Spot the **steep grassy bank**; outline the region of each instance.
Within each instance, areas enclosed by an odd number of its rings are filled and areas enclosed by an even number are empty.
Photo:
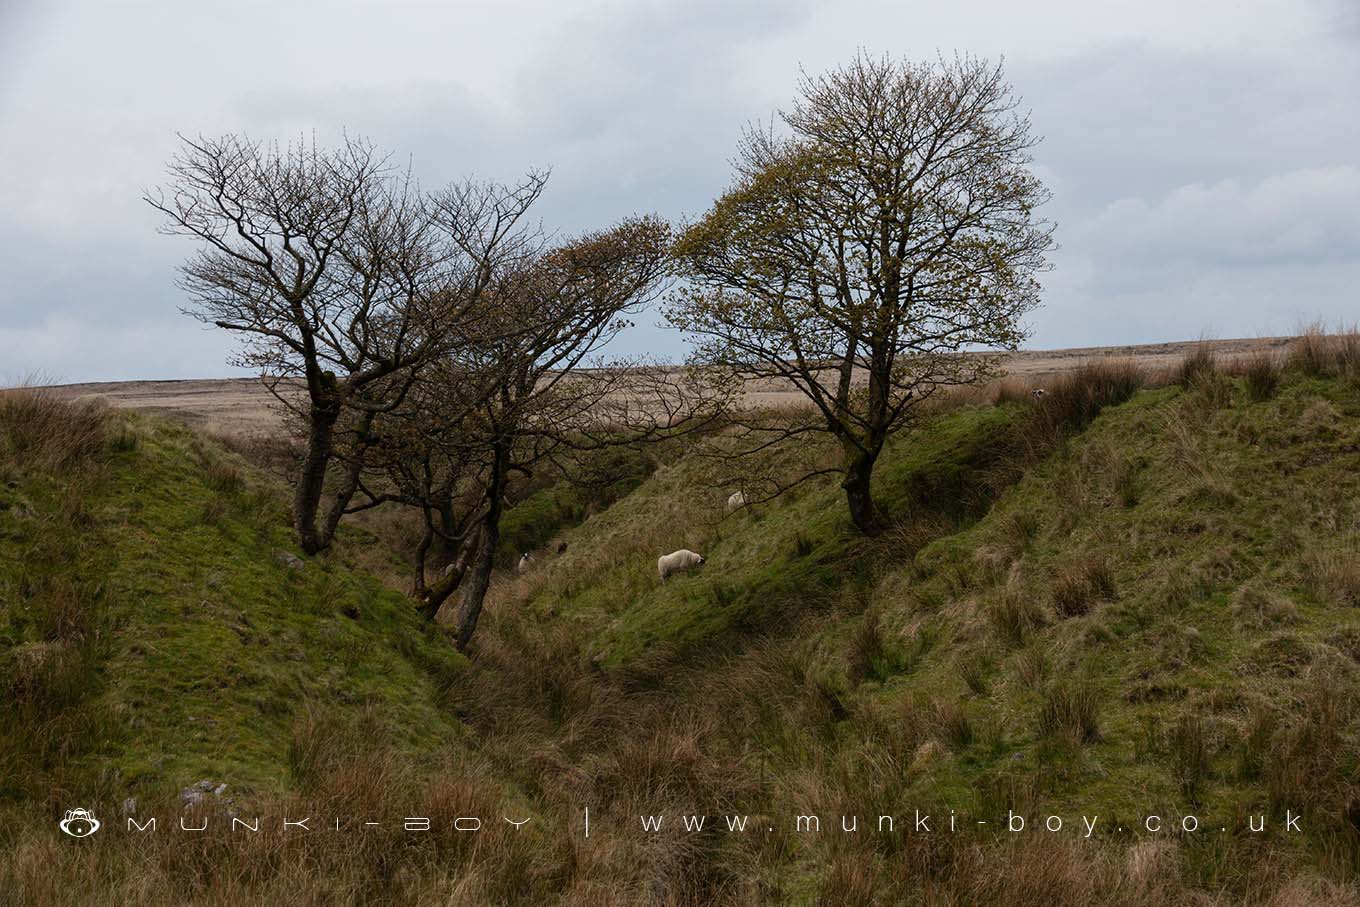
[[[465,662],[414,615],[407,601],[347,562],[343,553],[303,563],[294,553],[279,490],[237,458],[170,421],[107,414],[39,400],[53,421],[80,421],[93,440],[77,456],[56,461],[24,453],[20,425],[4,433],[6,506],[0,513],[0,590],[5,606],[0,631],[6,653],[3,680],[13,707],[4,711],[5,792],[10,796],[40,796],[51,783],[68,792],[138,792],[217,778],[242,791],[282,789],[288,779],[293,722],[309,708],[356,714],[365,706],[379,710],[411,752],[430,752],[462,734],[441,700]]]
[[[665,459],[627,495],[584,520],[563,489],[548,488],[520,513],[532,535],[540,506],[570,545],[523,576],[501,576],[467,664],[356,563],[387,564],[397,556],[357,529],[335,555],[293,569],[278,556],[289,537],[280,500],[250,468],[170,424],[137,420],[94,445],[80,494],[64,493],[51,465],[16,465],[10,491],[44,520],[7,523],[2,574],[25,602],[57,602],[68,579],[100,619],[71,694],[10,725],[32,738],[5,757],[36,783],[8,790],[9,804],[35,802],[63,771],[72,781],[43,805],[52,816],[96,776],[110,798],[209,777],[255,788],[276,809],[319,801],[347,814],[431,814],[445,834],[169,839],[145,846],[119,838],[79,845],[0,814],[1,881],[35,901],[75,903],[110,890],[143,902],[702,904],[724,903],[1355,904],[1360,855],[1360,388],[1356,369],[1325,351],[1222,373],[1209,355],[1190,361],[1166,385],[1142,390],[1116,369],[1086,371],[1036,404],[1021,389],[996,406],[967,406],[936,415],[886,453],[875,490],[893,526],[875,540],[850,533],[840,490],[829,480],[728,516],[724,481],[699,451]],[[13,652],[54,640],[68,623],[26,607],[7,626]],[[501,823],[480,839],[447,833],[453,816],[533,815],[522,837]],[[709,556],[702,569],[659,584],[656,555],[684,545]],[[940,825],[950,813],[991,824],[947,835]],[[712,817],[702,833],[671,829],[681,813]],[[643,833],[639,815],[668,815],[665,833]],[[914,832],[914,810],[935,815],[935,835]],[[1026,816],[1030,833],[1003,831],[1010,810]],[[727,832],[722,813],[750,817],[748,832]],[[797,814],[819,815],[822,832],[797,832]],[[1299,835],[1282,832],[1284,809],[1304,816]],[[229,726],[198,728],[187,718],[220,713]],[[1061,835],[1035,828],[1051,813],[1067,822]],[[1184,814],[1197,816],[1201,832],[1177,831]],[[1269,817],[1265,834],[1245,828],[1252,815]],[[895,816],[895,833],[877,832],[879,815]],[[591,807],[591,838],[581,836],[582,807]],[[1147,814],[1164,817],[1160,833],[1142,826]],[[1079,817],[1100,817],[1088,840]]]
[[[629,498],[579,529],[565,557],[509,590],[477,658],[504,670],[524,659],[547,666],[535,685],[474,694],[473,726],[528,727],[497,758],[539,780],[561,762],[591,765],[589,784],[558,769],[576,797],[631,812],[730,810],[760,815],[900,815],[907,805],[978,815],[999,826],[1012,808],[1030,818],[1100,813],[1105,849],[1070,850],[1029,841],[1014,855],[1004,841],[960,846],[870,835],[785,837],[762,846],[734,835],[689,842],[665,878],[701,878],[695,899],[748,884],[772,899],[894,903],[923,893],[901,879],[928,871],[963,899],[1011,890],[1026,872],[1035,902],[1180,900],[1219,891],[1234,899],[1345,902],[1360,870],[1360,611],[1360,393],[1349,371],[1246,365],[1240,378],[1219,373],[1211,358],[1189,363],[1176,382],[1109,409],[1019,474],[1006,466],[1040,415],[1015,404],[950,412],[888,454],[878,492],[900,523],[877,541],[852,540],[837,489],[827,484],[726,519],[721,491],[704,487],[705,464],[692,459],[661,470]],[[683,545],[705,552],[707,565],[662,587],[653,576],[654,553]],[[1214,834],[1149,834],[1142,826],[1146,816],[1195,817]],[[1306,816],[1302,835],[1252,835],[1247,817],[1265,815],[1277,831],[1287,809]],[[989,853],[970,880],[951,876],[979,853]],[[540,750],[531,737],[556,741],[547,769]],[[580,680],[591,663],[602,678]],[[491,671],[471,679],[494,687]]]

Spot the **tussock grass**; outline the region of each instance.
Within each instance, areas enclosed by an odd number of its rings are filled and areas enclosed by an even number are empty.
[[[77,464],[89,461],[102,450],[109,437],[110,416],[106,406],[100,402],[69,402],[40,387],[27,387],[0,391],[0,454],[18,464],[31,468],[49,471],[72,470]],[[126,444],[120,435],[115,443]]]
[[[1017,647],[1023,644],[1030,632],[1044,623],[1044,611],[1025,590],[1009,584],[999,597],[988,609],[987,613],[1000,639],[1008,646]]]
[[[1252,627],[1267,627],[1283,623],[1290,623],[1297,619],[1297,609],[1293,602],[1279,594],[1250,587],[1242,587],[1233,597],[1231,604],[1232,613],[1240,623]]]
[[[1081,744],[1093,743],[1101,739],[1099,722],[1100,700],[1098,693],[1090,687],[1073,688],[1063,685],[1057,685],[1050,688],[1045,694],[1038,718],[1038,728],[1040,735],[1061,736]]]
[[[932,722],[941,740],[953,749],[958,750],[966,748],[974,742],[976,733],[973,723],[965,707],[956,700],[937,700],[931,707]]]
[[[1128,401],[1146,382],[1146,377],[1134,362],[1123,360],[1094,360],[1061,375],[1046,389],[1047,393],[1033,405],[1033,412],[1024,433],[1026,448],[1032,458],[1036,458],[1058,446],[1064,437],[1084,429],[1103,409]]]
[[[1330,332],[1321,323],[1315,323],[1305,328],[1289,346],[1285,357],[1285,368],[1297,371],[1310,378],[1342,378],[1353,380],[1360,376],[1360,332],[1353,328]]]
[[[1303,561],[1305,576],[1316,596],[1322,600],[1340,607],[1352,608],[1360,605],[1360,548],[1350,547],[1346,549],[1315,551],[1306,554]]]
[[[1103,557],[1086,556],[1059,567],[1050,582],[1053,608],[1059,617],[1066,618],[1081,616],[1090,612],[1097,602],[1112,600],[1116,594],[1112,567]]]
[[[1048,660],[1043,651],[1036,647],[1032,646],[1019,652],[1015,658],[1015,666],[1017,675],[1021,683],[1025,687],[1032,690],[1037,690],[1041,688],[1048,676]]]
[[[1274,350],[1260,350],[1233,364],[1233,371],[1242,377],[1249,398],[1254,402],[1263,402],[1276,396],[1282,378],[1283,366],[1279,356]]]
[[[95,896],[136,903],[921,903],[1087,904],[1354,903],[1360,628],[1348,595],[1357,480],[1352,461],[1360,398],[1350,384],[1285,368],[1268,402],[1250,405],[1249,377],[1219,370],[1210,407],[1197,389],[1153,387],[1100,362],[1064,393],[940,411],[886,452],[876,491],[903,531],[864,543],[848,532],[834,483],[812,483],[752,514],[724,520],[721,494],[706,491],[697,458],[666,459],[612,506],[556,525],[571,547],[525,577],[499,579],[469,665],[451,657],[346,555],[347,545],[390,557],[366,530],[347,533],[334,553],[290,573],[273,556],[287,542],[285,510],[263,492],[261,470],[224,454],[243,481],[212,526],[199,525],[203,506],[221,495],[183,433],[136,421],[130,447],[104,442],[91,456],[108,478],[66,502],[35,468],[15,466],[0,529],[40,566],[0,562],[0,591],[41,597],[49,605],[5,626],[6,727],[0,728],[0,887],[22,903],[79,903]],[[531,813],[540,819],[518,838],[504,822],[489,836],[247,838],[73,849],[48,826],[58,796],[91,789],[109,816],[132,777],[146,809],[205,774],[243,790],[233,808],[369,811],[402,815],[416,803],[447,827],[458,814]],[[1118,820],[1146,809],[1308,809],[1306,839],[1118,836],[873,835],[871,818],[913,804],[973,804],[993,811],[1062,812],[1090,803]],[[640,836],[638,813],[746,813],[773,833]],[[177,649],[212,655],[239,683],[206,677],[175,693],[187,712],[216,720],[220,731],[164,713],[164,678],[187,669]],[[79,740],[118,742],[124,714],[144,724],[150,751],[181,754],[160,769],[130,749],[80,750]],[[681,545],[706,553],[705,568],[660,587],[654,557]],[[551,521],[559,491],[544,485],[518,501]],[[820,813],[822,835],[795,835],[786,826],[791,811]],[[127,597],[150,605],[113,614],[131,630],[111,636],[104,618]],[[585,802],[598,820],[588,847],[573,833]],[[137,681],[108,688],[92,681],[110,663]],[[837,832],[841,815],[859,816],[859,836]],[[249,753],[223,745],[226,739],[257,741]],[[30,512],[64,528],[47,534]]]
[[[1201,339],[1175,368],[1172,375],[1174,382],[1187,389],[1195,388],[1215,379],[1219,372],[1218,358],[1211,341]]]
[[[1201,714],[1184,715],[1178,720],[1169,737],[1168,750],[1171,759],[1175,779],[1188,803],[1196,806],[1200,805],[1204,785],[1212,775],[1212,743],[1208,724]]]

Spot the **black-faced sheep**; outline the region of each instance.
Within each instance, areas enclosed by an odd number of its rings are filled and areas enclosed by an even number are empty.
[[[529,552],[524,552],[519,561],[516,569],[518,574],[524,574],[529,569],[533,562],[534,558]]]
[[[1031,392],[1031,396],[1035,402],[1039,402],[1046,394],[1045,388],[1034,388]]]
[[[658,558],[658,571],[662,584],[671,575],[684,571],[705,563],[705,558],[701,555],[687,549],[681,549]]]

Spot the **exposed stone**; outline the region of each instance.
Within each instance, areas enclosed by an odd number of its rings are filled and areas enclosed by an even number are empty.
[[[276,559],[282,564],[292,570],[298,570],[304,568],[304,563],[302,559],[289,552],[280,549],[275,552]]]

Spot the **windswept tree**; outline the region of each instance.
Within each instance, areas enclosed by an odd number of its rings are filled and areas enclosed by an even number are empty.
[[[852,521],[862,532],[873,532],[879,523],[871,492],[871,474],[888,438],[910,424],[924,401],[947,386],[977,382],[995,373],[996,358],[969,350],[1015,348],[1025,335],[1021,317],[1038,303],[1038,275],[1052,244],[1052,227],[1034,213],[1049,195],[1029,165],[1036,140],[999,66],[968,58],[920,64],[859,57],[847,66],[801,84],[799,100],[779,117],[783,128],[749,129],[739,150],[735,184],[679,238],[674,251],[689,281],[667,308],[670,323],[698,337],[694,362],[735,384],[773,380],[791,385],[810,400],[811,417],[780,426],[739,418],[750,450],[767,448],[776,437],[813,431],[832,434],[842,450],[840,473]]]
[[[327,547],[357,485],[374,418],[399,406],[423,368],[445,356],[472,331],[469,322],[486,287],[524,250],[519,222],[541,192],[545,177],[534,173],[517,186],[468,183],[429,198],[363,140],[347,139],[335,150],[302,143],[281,148],[229,135],[220,139],[187,140],[171,163],[169,186],[145,199],[166,216],[165,232],[197,239],[200,250],[182,267],[182,284],[193,302],[187,314],[239,335],[242,345],[235,363],[258,369],[279,400],[297,414],[306,442],[295,486],[293,516],[301,547],[310,555]],[[336,465],[338,424],[352,435],[341,442],[351,454],[335,479],[330,506],[324,504],[328,476]]]
[[[469,417],[484,376],[470,375],[453,357],[432,364],[412,387],[399,407],[385,414],[367,434],[368,447],[362,454],[356,492],[346,510],[347,514],[395,503],[420,511],[422,534],[414,553],[412,568],[412,592],[432,619],[449,592],[457,588],[467,568],[485,510],[482,439],[475,419]],[[432,560],[449,568],[430,588],[428,570]],[[339,455],[350,465],[351,452],[346,450]]]
[[[466,648],[475,630],[486,597],[513,482],[530,479],[542,468],[565,470],[570,454],[663,437],[692,424],[699,407],[683,390],[684,376],[671,370],[620,363],[601,368],[600,351],[629,323],[628,316],[655,300],[667,276],[671,235],[665,222],[647,216],[558,244],[543,243],[512,268],[499,271],[480,300],[474,333],[466,334],[454,355],[426,370],[401,407],[384,416],[370,468],[352,509],[393,502],[421,508],[426,529],[417,559],[415,589],[430,616],[457,591],[459,595],[454,617],[459,648]],[[439,540],[449,544],[453,569],[427,584],[424,553]]]
[[[625,391],[622,380],[610,381],[608,375],[627,375],[626,369],[605,370],[592,377],[581,372],[619,332],[629,325],[628,317],[653,301],[667,274],[670,233],[666,223],[654,218],[640,218],[545,249],[501,284],[487,300],[492,311],[488,318],[526,326],[521,332],[496,331],[496,338],[480,345],[479,373],[484,377],[468,422],[482,437],[485,510],[480,519],[477,550],[471,556],[456,615],[457,645],[465,649],[474,633],[489,586],[510,480],[515,475],[527,476],[565,446],[571,445],[596,423],[593,406],[611,394]]]

